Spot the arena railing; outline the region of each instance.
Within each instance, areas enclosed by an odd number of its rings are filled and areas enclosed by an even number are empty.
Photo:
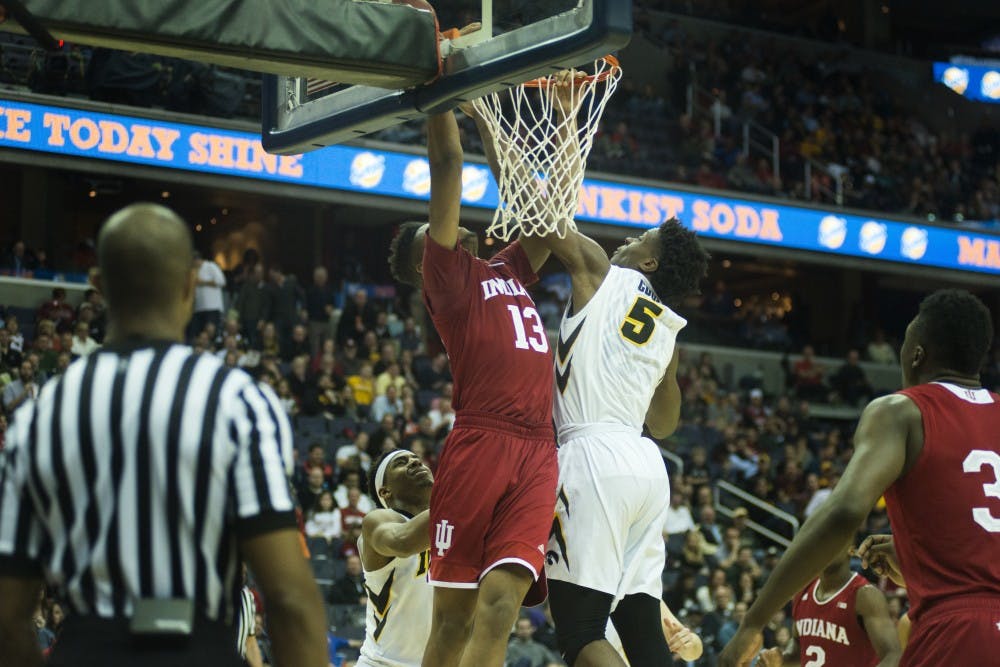
[[[776,519],[790,525],[792,536],[796,534],[800,526],[799,520],[794,516],[726,481],[720,480],[715,483],[714,489],[715,507],[717,512],[731,519],[738,507],[745,507],[745,505],[735,505],[731,507],[723,504],[723,492],[741,500],[745,504],[749,504],[771,515]],[[747,527],[763,537],[785,548],[791,544],[790,539],[748,518]]]

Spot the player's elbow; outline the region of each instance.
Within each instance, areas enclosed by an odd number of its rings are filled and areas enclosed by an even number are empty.
[[[679,415],[659,415],[655,416],[647,415],[646,424],[648,432],[654,439],[661,440],[670,436],[675,432],[679,424]]]

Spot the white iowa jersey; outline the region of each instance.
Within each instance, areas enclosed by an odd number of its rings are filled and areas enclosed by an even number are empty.
[[[363,571],[368,598],[366,614],[366,636],[360,652],[361,658],[358,664],[376,667],[419,667],[429,635],[432,609],[432,586],[426,581],[430,553],[426,551],[406,558],[395,558],[382,568],[374,571]],[[363,543],[359,538],[359,551]]]
[[[641,430],[654,391],[663,377],[674,352],[677,334],[687,322],[661,302],[644,276],[638,271],[612,266],[590,302],[570,316],[568,307],[561,323],[556,353],[554,419],[557,430],[569,425],[601,423],[621,424]]]

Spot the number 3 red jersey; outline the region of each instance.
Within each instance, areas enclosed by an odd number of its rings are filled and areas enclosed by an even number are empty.
[[[841,589],[825,600],[819,601],[816,595],[819,579],[813,580],[793,601],[793,618],[800,649],[800,666],[805,667],[873,667],[878,664],[879,659],[857,614],[855,603],[857,592],[870,582],[853,572],[851,577]]]
[[[890,487],[886,494],[887,508],[895,538],[895,546],[911,604],[910,615],[915,622],[923,612],[946,599],[960,597],[1000,598],[1000,397],[984,389],[969,389],[946,383],[930,383],[906,389],[901,392],[914,402],[922,414],[924,441],[922,452],[913,467]]]
[[[551,424],[553,373],[551,353],[543,322],[525,288],[538,280],[519,242],[515,242],[489,260],[477,259],[460,246],[453,250],[440,246],[427,235],[425,243],[422,271],[424,300],[449,357],[454,381],[453,406],[457,412],[478,412],[531,424]]]

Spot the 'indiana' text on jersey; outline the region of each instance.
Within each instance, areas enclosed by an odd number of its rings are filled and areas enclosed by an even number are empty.
[[[484,300],[488,300],[497,295],[514,296],[527,295],[528,293],[516,279],[493,278],[481,281]]]
[[[813,618],[804,618],[795,620],[796,631],[800,637],[817,637],[834,641],[841,644],[849,646],[850,642],[845,628],[839,624],[821,619]]]

